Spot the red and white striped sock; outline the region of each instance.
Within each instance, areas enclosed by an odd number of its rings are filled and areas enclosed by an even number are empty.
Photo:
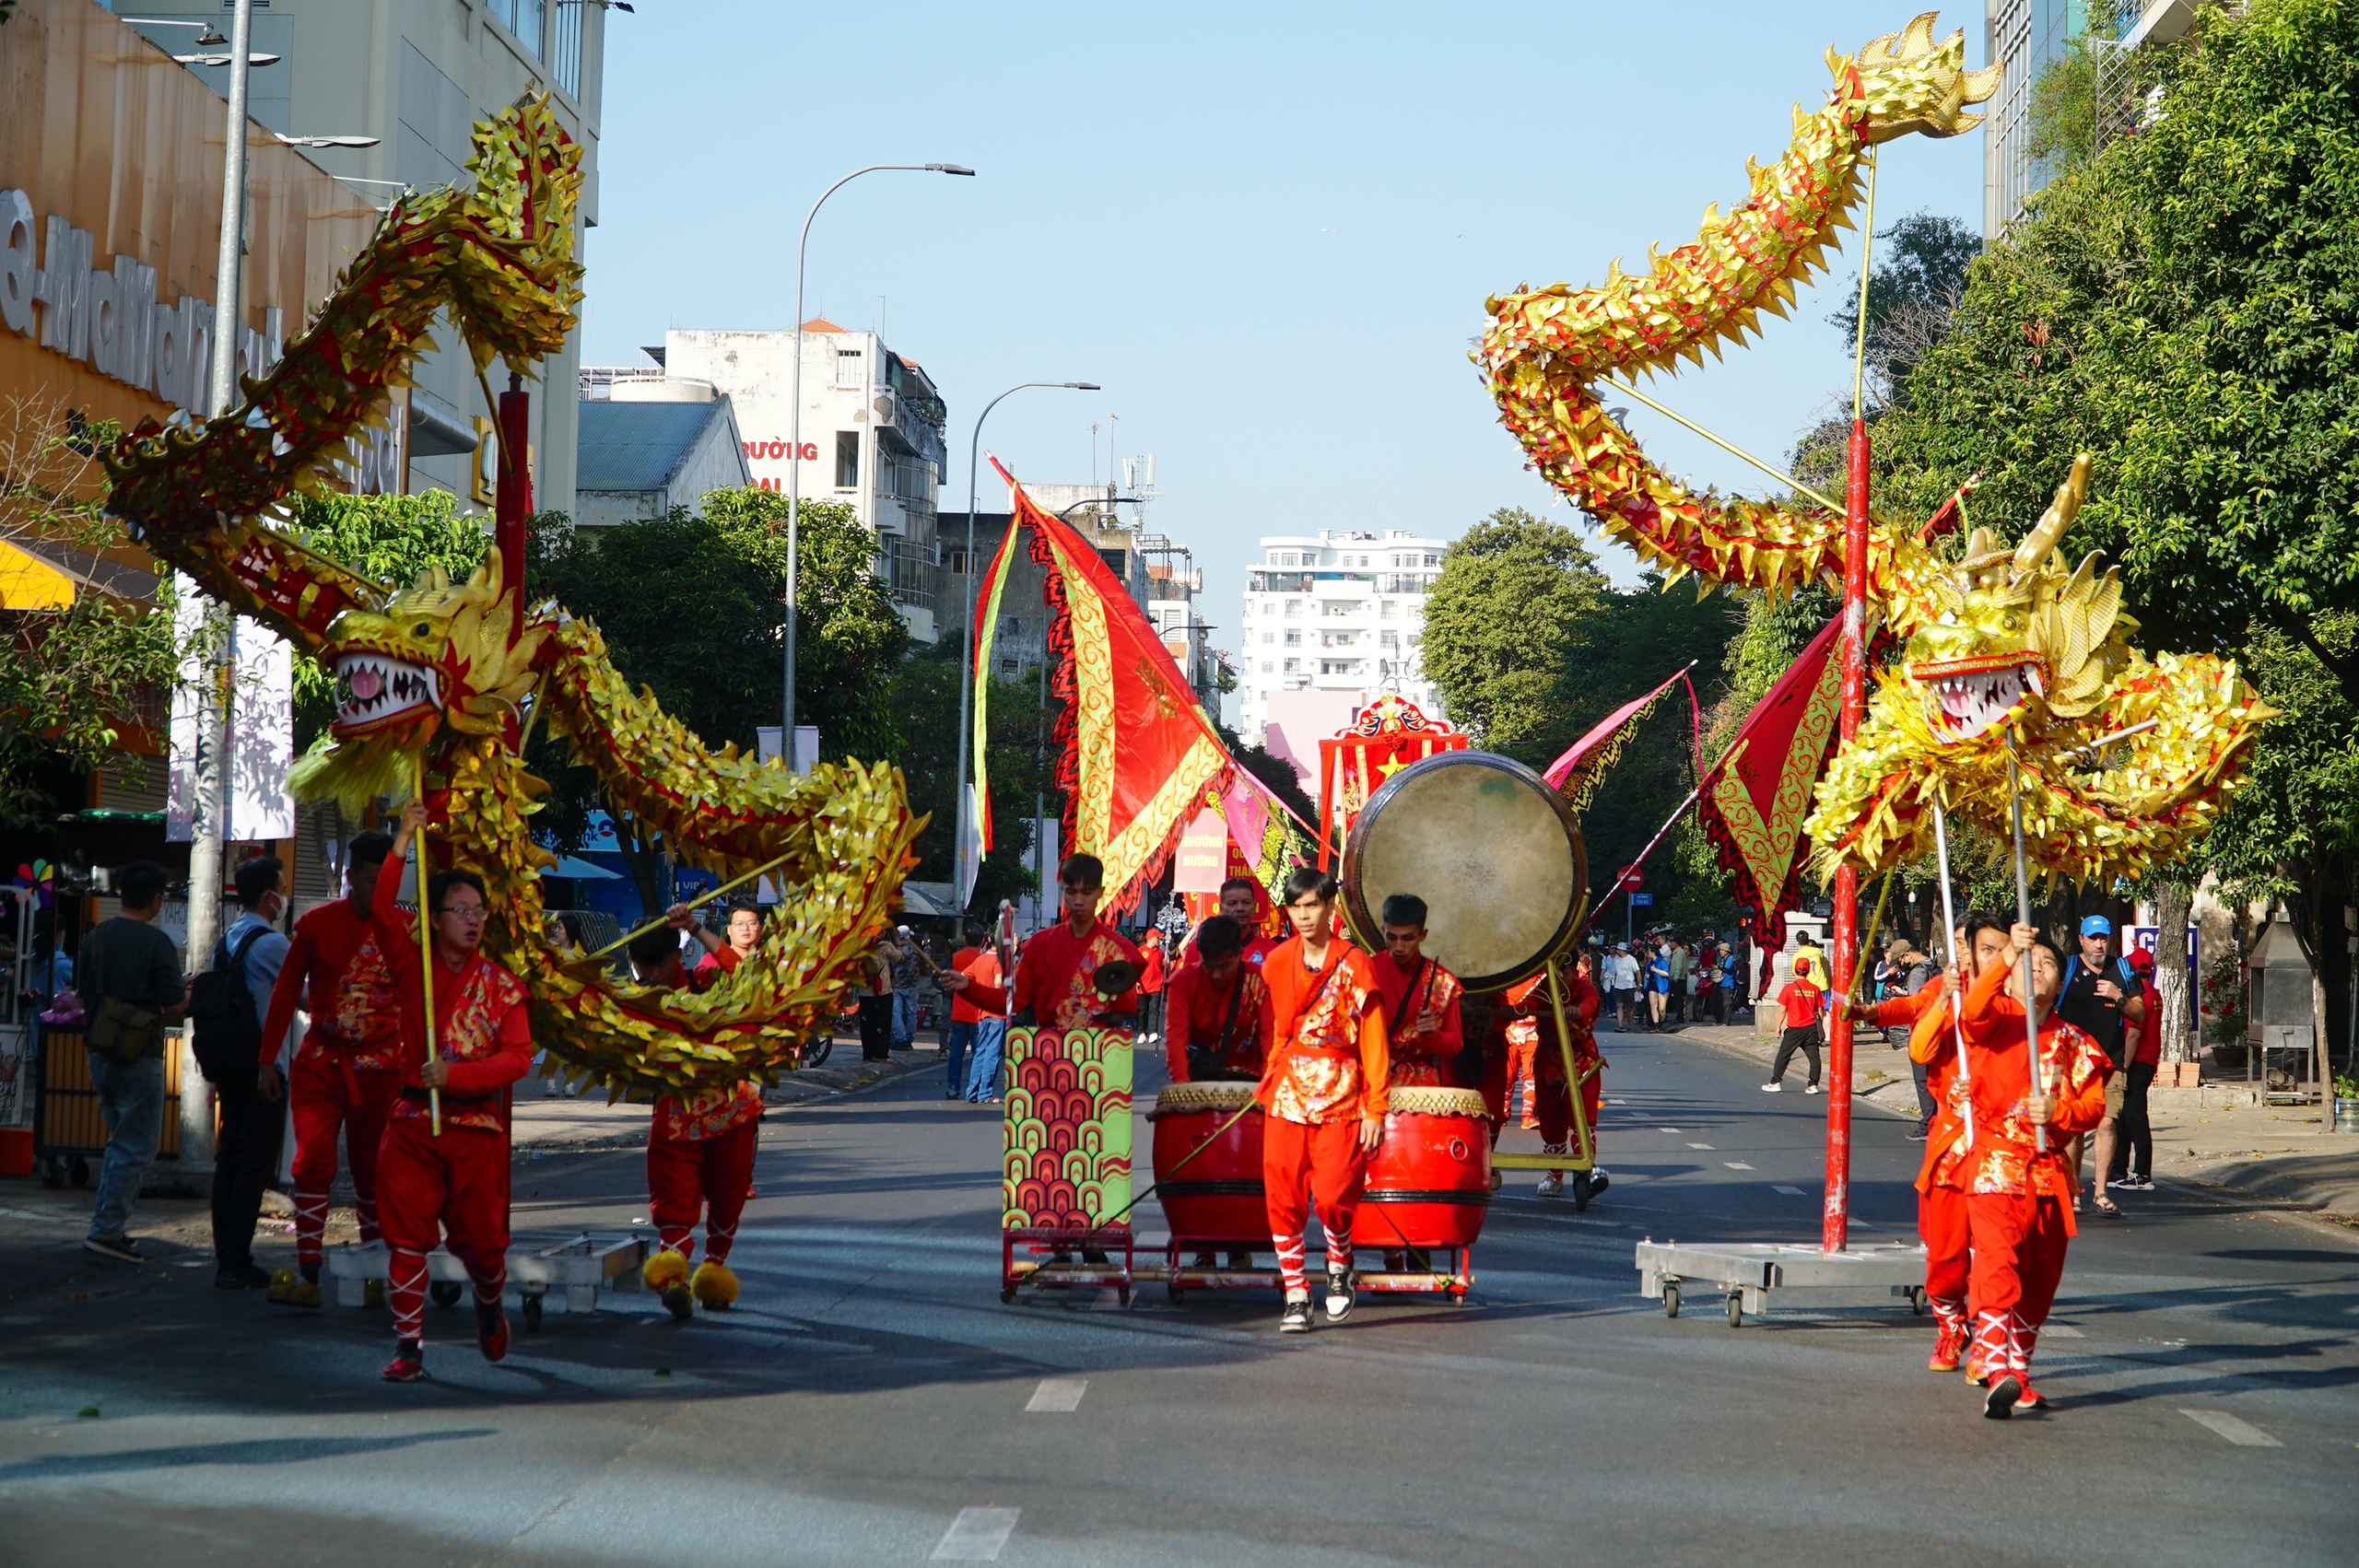
[[[356,1196],[356,1211],[360,1245],[365,1246],[374,1245],[382,1238],[378,1221],[377,1206],[373,1196]]]
[[[2030,1324],[2020,1312],[2010,1314],[2010,1365],[2019,1377],[2027,1380],[2029,1364],[2039,1331],[2037,1326]]]
[[[424,1305],[428,1281],[427,1258],[422,1253],[394,1249],[389,1257],[389,1293],[397,1340],[421,1340]]]
[[[1964,1335],[1967,1326],[1966,1301],[1962,1297],[1928,1295],[1928,1303],[1942,1332]]]
[[[1348,1236],[1340,1238],[1331,1233],[1326,1239],[1327,1266],[1330,1272],[1349,1271],[1354,1261],[1354,1247]]]
[[[678,1253],[683,1258],[692,1258],[694,1245],[692,1227],[688,1224],[666,1223],[659,1226],[659,1245],[662,1248]]]
[[[1542,1153],[1549,1155],[1561,1155],[1567,1153],[1567,1144],[1564,1141],[1555,1142],[1543,1142]],[[1564,1174],[1562,1168],[1551,1168],[1548,1174],[1560,1181]]]
[[[708,1216],[706,1227],[706,1248],[709,1261],[717,1264],[724,1264],[733,1247],[736,1224],[734,1221],[724,1225],[716,1223]]]
[[[1289,1295],[1308,1293],[1309,1287],[1306,1270],[1306,1251],[1304,1240],[1300,1235],[1287,1236],[1273,1235],[1273,1239],[1278,1260],[1284,1290]]]
[[[2013,1370],[2012,1312],[1984,1310],[1977,1314],[1970,1362],[1985,1377],[1994,1377]]]
[[[314,1274],[322,1261],[323,1253],[323,1235],[329,1199],[328,1192],[309,1190],[298,1188],[293,1193],[295,1234],[299,1266]]]

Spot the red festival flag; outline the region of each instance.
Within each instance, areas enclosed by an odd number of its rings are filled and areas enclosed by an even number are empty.
[[[1562,794],[1576,813],[1584,812],[1604,775],[1614,766],[1627,741],[1661,696],[1686,676],[1691,665],[1680,670],[1655,689],[1616,708],[1576,742],[1543,772],[1543,778]]]
[[[1813,789],[1836,744],[1839,701],[1839,669],[1832,655],[1839,638],[1840,615],[1825,627],[1753,709],[1698,797],[1698,816],[1722,868],[1731,876],[1734,899],[1754,911],[1743,923],[1758,943],[1773,949],[1783,947],[1785,909],[1799,897],[1802,861],[1802,825],[1811,807]]]

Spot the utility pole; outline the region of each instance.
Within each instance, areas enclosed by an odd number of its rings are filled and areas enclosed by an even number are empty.
[[[230,620],[224,605],[211,604],[204,616],[202,662],[196,696],[196,742],[191,763],[193,791],[188,905],[183,957],[184,972],[193,975],[208,967],[220,930],[223,877],[228,710],[234,671],[229,661]],[[252,0],[236,0],[231,35],[222,212],[211,350],[211,415],[218,417],[236,403],[236,359],[241,320],[241,280],[246,180],[246,130]]]

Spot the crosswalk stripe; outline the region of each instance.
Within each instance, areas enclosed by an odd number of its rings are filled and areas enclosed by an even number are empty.
[[[2235,1445],[2282,1447],[2281,1442],[2262,1430],[2226,1412],[2212,1410],[2182,1408],[2180,1413],[2211,1430]]]
[[[1722,1162],[1726,1167],[1733,1170],[1749,1171],[1755,1168],[1750,1164],[1740,1162]]]
[[[1050,1377],[1042,1379],[1025,1408],[1027,1412],[1070,1412],[1076,1410],[1088,1386],[1086,1377]]]
[[[1020,1508],[964,1507],[933,1552],[931,1561],[992,1562],[998,1559],[1019,1518]]]

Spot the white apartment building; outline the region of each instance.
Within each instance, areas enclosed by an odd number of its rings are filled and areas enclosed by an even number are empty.
[[[1289,707],[1284,693],[1318,693],[1322,707],[1354,710],[1382,692],[1395,691],[1434,717],[1443,717],[1438,698],[1424,676],[1420,658],[1426,595],[1438,576],[1448,542],[1395,529],[1382,532],[1322,531],[1316,534],[1262,537],[1262,560],[1249,572],[1237,664],[1243,736],[1261,741],[1275,707]]]
[[[753,484],[780,492],[788,489],[792,464],[800,463],[800,495],[805,499],[844,501],[877,536],[879,570],[917,639],[935,641],[936,498],[945,470],[945,404],[918,363],[892,351],[874,333],[847,330],[816,317],[800,331],[671,330],[660,356],[665,380],[706,383],[732,401]],[[792,373],[798,340],[802,357],[801,452],[792,455]],[[614,377],[616,397],[651,395]]]

